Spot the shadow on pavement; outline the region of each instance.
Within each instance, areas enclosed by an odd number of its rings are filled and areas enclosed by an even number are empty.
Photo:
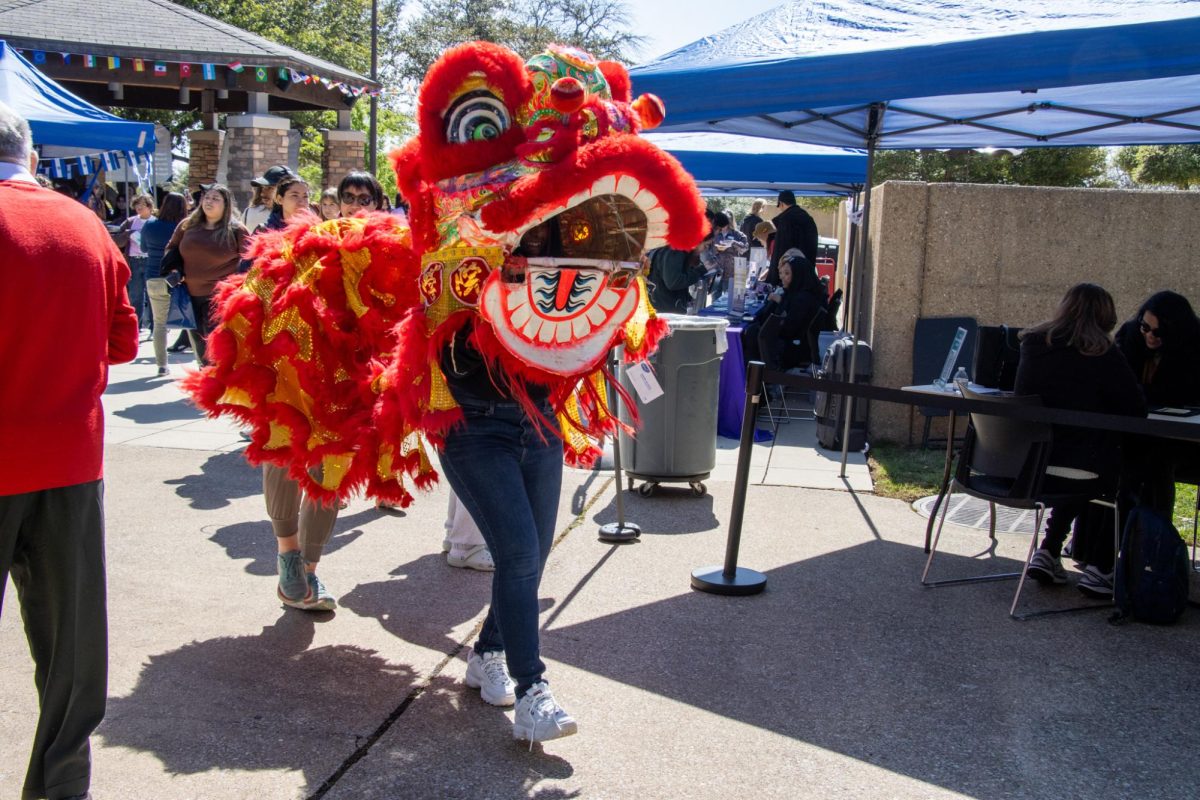
[[[118,417],[140,424],[179,421],[194,421],[202,419],[202,415],[192,406],[181,399],[165,403],[150,403],[134,405],[113,412],[113,416]]]
[[[727,598],[695,591],[544,633],[544,655],[626,684],[976,798],[1043,797],[1194,797],[1193,770],[1162,767],[1193,762],[1197,677],[1194,657],[1200,614],[1192,613],[1176,627],[1109,626],[1106,609],[1018,623],[1006,615],[1015,583],[1004,582],[929,589],[920,586],[921,548],[873,541],[769,571],[767,592],[753,597]],[[1017,567],[1013,559],[976,559],[938,554],[938,574],[951,577]],[[1032,587],[1022,597],[1022,607],[1067,607],[1082,599],[1071,587]]]
[[[247,573],[254,575],[274,575],[277,571],[275,538],[270,521],[264,519],[251,522],[238,523],[218,528],[208,539],[226,549],[227,556],[234,560],[251,560],[244,568]],[[364,533],[358,526],[378,518],[378,511],[364,510],[348,516],[339,516],[335,524],[333,536],[324,549],[324,555],[329,555],[352,543]]]
[[[176,487],[176,495],[190,501],[191,508],[200,510],[221,508],[228,505],[230,499],[253,496],[262,493],[262,476],[261,469],[249,465],[240,451],[218,453],[209,458],[200,466],[201,473],[163,481],[167,485]]]
[[[228,637],[190,643],[178,649],[150,657],[130,695],[109,699],[106,719],[97,732],[107,743],[152,753],[172,774],[190,774],[216,770],[301,770],[310,788],[322,783],[414,688],[416,677],[408,666],[389,663],[372,651],[347,645],[311,648],[318,616],[286,610],[277,622],[253,636]]]
[[[717,529],[722,525],[713,512],[714,502],[712,495],[696,497],[686,485],[676,486],[659,485],[654,496],[646,498],[635,492],[626,491],[623,496],[626,522],[634,522],[640,526],[644,534],[681,534],[698,533]],[[592,521],[598,526],[617,521],[615,497],[608,493],[604,499],[606,504],[593,509]]]

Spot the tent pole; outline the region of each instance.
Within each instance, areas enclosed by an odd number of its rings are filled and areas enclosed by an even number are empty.
[[[854,300],[852,306],[852,315],[849,319],[852,342],[849,374],[845,379],[851,383],[855,383],[859,335],[861,328],[861,318],[862,286],[865,281],[866,257],[868,250],[868,233],[870,218],[871,196],[876,147],[886,104],[876,102],[870,108],[866,141],[867,147],[867,176],[861,228],[856,256],[858,261],[857,280],[854,286]],[[842,436],[842,451],[839,477],[845,480],[849,446],[849,435],[854,412],[855,397],[844,397],[845,419]]]
[[[834,320],[835,325],[838,330],[848,330],[852,303],[853,278],[852,267],[857,250],[858,226],[852,221],[857,214],[862,193],[860,191],[849,198],[852,205],[849,210],[849,217],[850,221],[848,234],[849,238],[847,252],[843,261],[844,267],[843,297],[842,316],[843,323],[839,324]]]

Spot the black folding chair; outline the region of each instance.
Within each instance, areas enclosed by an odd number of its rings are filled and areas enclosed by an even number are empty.
[[[1096,604],[1034,612],[1018,615],[1016,611],[1026,578],[1026,569],[1036,550],[1046,509],[1063,503],[1089,501],[1111,508],[1113,513],[1114,553],[1119,540],[1119,518],[1115,498],[1110,488],[1103,485],[1098,474],[1058,469],[1048,464],[1053,437],[1051,425],[973,412],[946,498],[941,507],[940,518],[921,579],[923,586],[934,587],[1017,578],[1018,583],[1010,609],[1010,616],[1022,620],[1044,615],[1104,607]],[[996,505],[1035,510],[1034,533],[1021,571],[930,581],[929,576],[952,495],[955,490],[988,501],[990,510],[990,554],[996,549]],[[1038,396],[1001,396],[976,394],[960,381],[959,388],[965,398],[1003,405],[1042,405]],[[1047,474],[1055,475],[1059,486],[1072,481],[1069,492],[1048,492],[1043,489]]]

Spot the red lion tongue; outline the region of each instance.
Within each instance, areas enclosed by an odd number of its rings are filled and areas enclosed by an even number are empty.
[[[555,309],[559,311],[565,310],[570,299],[571,292],[574,287],[577,270],[569,268],[563,268],[559,270],[558,284],[556,288],[555,305]]]

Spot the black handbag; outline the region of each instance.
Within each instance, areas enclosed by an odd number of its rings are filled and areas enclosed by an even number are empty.
[[[1020,348],[1019,335],[1022,329],[1003,325],[998,326],[980,326],[976,334],[973,370],[974,381],[983,386],[1009,391],[1013,390],[1020,356]]]
[[[165,251],[160,264],[160,276],[167,276],[171,271],[176,271],[183,275],[184,271],[184,263],[178,247],[172,247]]]

